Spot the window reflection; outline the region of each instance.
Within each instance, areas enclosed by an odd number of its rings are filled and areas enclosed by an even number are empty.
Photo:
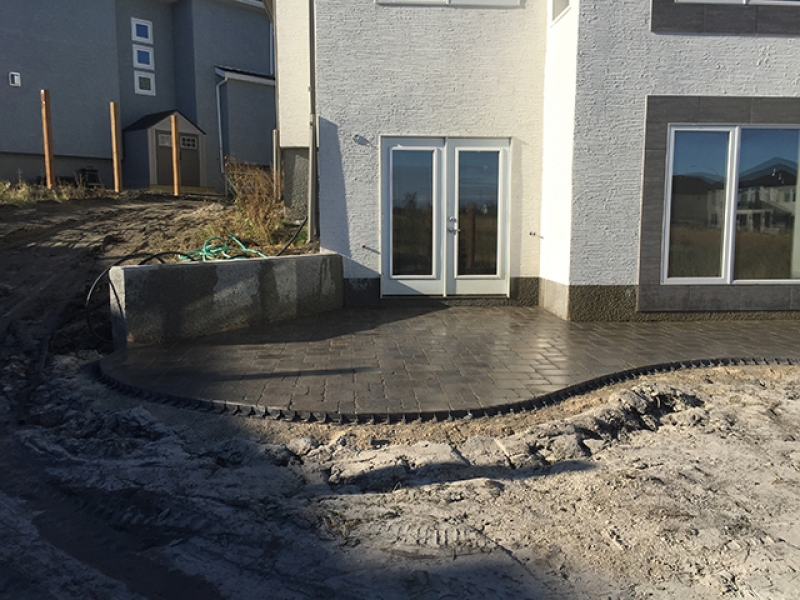
[[[393,150],[391,155],[392,165],[392,275],[433,275],[433,269],[433,150]]]
[[[458,226],[460,231],[458,237],[458,275],[493,275],[497,273],[499,166],[499,151],[460,151],[458,155]]]
[[[676,131],[674,136],[670,218],[669,225],[668,277],[695,277],[718,278],[722,276],[722,266],[726,195],[726,180],[729,133],[714,131]]]
[[[742,129],[741,138],[736,215],[736,236],[734,258],[734,278],[754,280],[777,279],[800,279],[800,231],[796,226],[798,147],[799,134],[797,129]]]

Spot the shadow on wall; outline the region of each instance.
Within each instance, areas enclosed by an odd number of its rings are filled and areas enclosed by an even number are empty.
[[[320,186],[319,191],[320,234],[322,247],[340,254],[346,262],[351,260],[351,251],[349,225],[349,216],[347,208],[347,193],[344,176],[341,148],[339,137],[339,128],[335,123],[323,118],[319,118],[319,146],[326,151],[319,153],[319,161],[318,165]]]

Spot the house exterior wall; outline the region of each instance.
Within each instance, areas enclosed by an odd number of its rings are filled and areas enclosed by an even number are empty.
[[[194,73],[196,116],[196,123],[207,135],[209,147],[216,149],[207,153],[206,164],[207,180],[220,182],[221,164],[218,150],[219,130],[217,123],[216,88],[219,78],[214,71],[216,66],[230,67],[269,76],[270,52],[269,21],[265,9],[225,0],[193,0],[192,8]],[[267,122],[262,118],[253,122],[249,130],[237,128],[237,132],[248,137],[238,140],[244,146],[264,148],[262,156],[251,155],[252,161],[261,164],[270,164],[272,159],[272,132],[275,127],[274,115]],[[274,87],[258,96],[274,106]],[[263,117],[263,106],[255,109]]]
[[[124,180],[128,185],[136,187],[146,187],[150,185],[150,155],[148,130],[139,130],[126,132],[123,137],[123,149],[126,159],[123,164],[123,176]]]
[[[280,98],[278,118],[282,148],[307,148],[309,141],[309,117],[311,113],[309,90],[310,69],[309,54],[309,11],[308,2],[299,2],[295,0],[275,0],[276,20],[275,40],[278,48],[276,69],[278,92]]]
[[[49,88],[51,95],[56,176],[73,176],[75,165],[99,167],[106,185],[110,185],[111,146],[109,101],[120,103],[121,127],[126,127],[147,114],[178,109],[205,131],[209,148],[204,165],[205,179],[219,190],[223,190],[218,145],[215,66],[219,65],[269,75],[271,51],[270,24],[265,10],[233,0],[87,0],[83,2],[4,0],[0,5],[0,114],[0,177],[16,180],[18,169],[27,180],[44,174],[39,92]],[[234,115],[235,144],[241,145],[250,161],[268,165],[272,159],[272,131],[275,126],[273,87],[255,92],[236,89],[237,111],[256,114],[257,126],[242,127],[239,114]],[[153,46],[131,40],[131,17],[153,22]],[[135,69],[133,65],[133,44],[153,47],[155,69]],[[155,73],[155,96],[135,94],[134,70]],[[22,76],[22,87],[8,85],[8,72],[19,72]],[[243,108],[242,102],[253,102]]]
[[[488,9],[473,7],[404,6],[377,5],[373,0],[330,0],[316,4],[316,77],[319,120],[321,245],[344,256],[344,276],[350,280],[377,279],[380,273],[380,149],[382,136],[510,138],[511,142],[510,239],[511,278],[538,276],[538,239],[529,233],[539,231],[539,219],[541,123],[545,21],[545,3],[531,2],[510,9]],[[353,40],[358,40],[358,51],[353,51]],[[287,104],[282,95],[281,110]]]
[[[544,74],[543,151],[542,162],[542,191],[540,240],[542,260],[540,276],[540,304],[555,314],[566,317],[566,287],[569,283],[571,250],[572,176],[573,165],[578,23],[579,8],[574,0],[572,5],[548,26]]]
[[[171,5],[150,0],[117,0],[116,23],[118,45],[117,49],[120,97],[120,115],[122,128],[126,127],[145,115],[175,109],[175,65],[173,32],[176,28],[174,23]],[[154,68],[156,96],[135,94],[134,71],[151,72],[144,69],[135,69],[133,65],[133,45],[140,43],[132,41],[131,30],[131,17],[151,21],[153,25],[153,38]]]
[[[176,25],[173,32],[174,55],[176,64],[181,65],[195,65],[195,37],[192,0],[180,0],[172,5],[173,23]],[[196,80],[194,68],[177,68],[175,74],[175,108],[193,122],[197,122]]]
[[[798,96],[797,73],[800,63],[800,50],[796,39],[772,36],[660,34],[649,31],[649,4],[633,0],[623,0],[612,3],[583,3],[579,38],[575,137],[577,141],[574,158],[573,247],[582,251],[572,253],[570,284],[632,285],[637,283],[646,101],[648,95],[683,96]]]
[[[661,230],[640,230],[645,158],[645,129],[648,96],[737,97],[797,97],[797,70],[800,65],[800,50],[794,37],[745,31],[738,35],[735,9],[750,10],[741,6],[719,7],[727,15],[720,33],[697,32],[694,21],[687,19],[684,34],[679,23],[671,23],[669,33],[651,32],[651,3],[634,0],[622,0],[615,2],[581,2],[579,14],[572,179],[571,246],[568,280],[570,291],[568,318],[575,318],[579,298],[591,288],[602,296],[604,287],[609,294],[606,304],[623,303],[622,318],[635,318],[641,235],[662,236]],[[693,310],[724,310],[724,306],[711,302],[704,306],[695,304]],[[609,315],[585,313],[582,318],[605,318]],[[707,122],[715,122],[712,101],[709,110]],[[660,6],[667,0],[653,0]],[[744,310],[739,304],[733,310]]]
[[[97,159],[110,159],[109,102],[119,100],[119,84],[116,61],[117,33],[114,24],[114,4],[103,0],[89,0],[78,3],[67,3],[57,0],[44,0],[33,3],[26,0],[4,0],[0,5],[0,126],[0,163],[4,174],[19,164],[23,177],[36,177],[40,172],[30,173],[29,161],[19,158],[22,154],[43,155],[40,98],[40,89],[49,89],[51,97],[54,153],[58,156],[81,157],[77,164],[86,165]],[[8,72],[20,72],[22,80],[21,88],[9,86]],[[72,175],[72,168],[66,172],[56,163],[57,176]],[[62,48],[58,53],[51,50],[54,46]]]
[[[276,54],[276,90],[278,94],[278,125],[280,137],[284,203],[289,218],[302,219],[307,212],[308,182],[308,153],[310,134],[309,130],[311,109],[309,92],[310,80],[309,3],[294,0],[275,0],[275,13],[276,26],[275,33],[276,45],[279,50]]]
[[[252,164],[266,165],[272,161],[272,132],[275,128],[275,95],[274,86],[232,80],[225,84],[223,92],[223,102],[224,154],[240,163],[244,162]]]

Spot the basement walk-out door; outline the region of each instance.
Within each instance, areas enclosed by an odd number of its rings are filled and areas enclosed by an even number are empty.
[[[508,196],[508,161],[509,143],[506,139],[428,138],[383,138],[382,147],[382,295],[446,295],[507,296],[509,291],[507,230]]]

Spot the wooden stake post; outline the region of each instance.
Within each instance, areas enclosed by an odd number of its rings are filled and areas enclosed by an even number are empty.
[[[55,184],[55,179],[53,163],[54,159],[52,143],[52,127],[49,90],[41,90],[41,108],[43,132],[45,161],[46,177],[46,184],[48,189],[52,189]]]
[[[114,191],[119,194],[122,190],[121,151],[121,139],[119,115],[119,105],[115,102],[110,102],[110,108],[112,143],[113,164],[114,172]]]
[[[172,153],[174,193],[175,196],[179,196],[181,193],[180,156],[180,145],[178,123],[178,115],[174,113],[171,117]]]

